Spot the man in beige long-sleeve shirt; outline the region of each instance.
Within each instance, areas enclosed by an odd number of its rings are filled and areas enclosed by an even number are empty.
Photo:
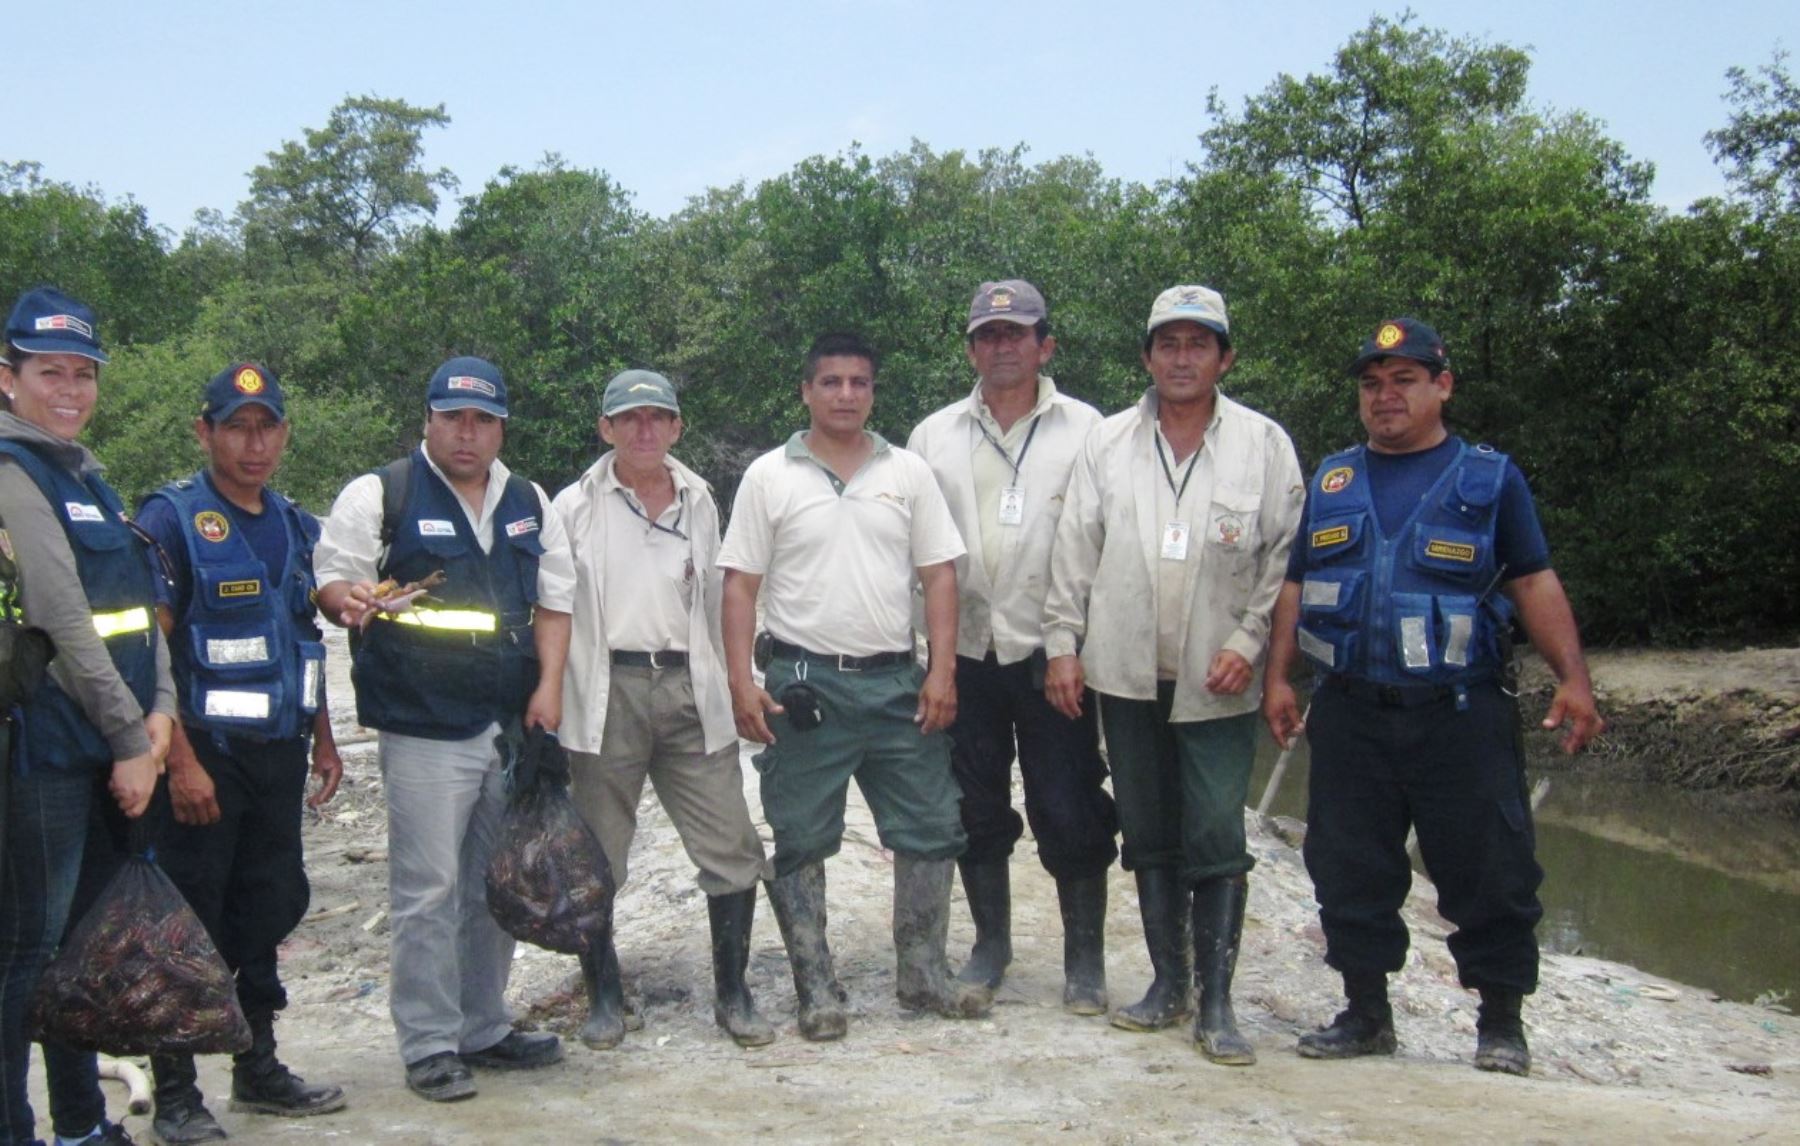
[[[1135,874],[1155,980],[1143,1001],[1114,1013],[1115,1026],[1152,1031],[1172,1025],[1188,1013],[1186,922],[1191,897],[1195,966],[1201,1004],[1194,1037],[1211,1060],[1229,1064],[1254,1063],[1254,1050],[1236,1029],[1229,998],[1251,865],[1241,820],[1251,768],[1264,648],[1303,494],[1299,464],[1287,434],[1272,421],[1219,393],[1218,382],[1234,361],[1224,300],[1208,287],[1179,285],[1159,295],[1150,313],[1142,358],[1155,383],[1137,406],[1108,418],[1090,434],[1072,473],[1055,545],[1045,615],[1048,697],[1065,714],[1079,713],[1084,683],[1098,693],[1123,838],[1123,866]]]

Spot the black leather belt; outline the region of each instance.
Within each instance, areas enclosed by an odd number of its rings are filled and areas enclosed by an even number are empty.
[[[1492,682],[1493,677],[1482,677],[1455,685],[1399,685],[1385,684],[1339,674],[1325,676],[1321,687],[1332,689],[1360,702],[1395,708],[1410,709],[1455,699],[1459,691],[1466,693],[1469,688]]]
[[[688,653],[680,651],[667,651],[649,652],[622,650],[612,650],[611,655],[611,665],[620,666],[661,669],[684,667],[688,664]]]
[[[911,651],[900,651],[858,656],[818,653],[778,639],[772,639],[771,648],[774,656],[796,659],[837,668],[841,671],[868,671],[904,665],[912,662],[914,655]]]

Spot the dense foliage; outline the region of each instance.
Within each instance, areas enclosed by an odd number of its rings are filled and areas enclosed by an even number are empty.
[[[895,155],[814,157],[762,185],[709,189],[668,219],[647,217],[606,173],[572,169],[557,157],[499,172],[439,228],[433,215],[454,177],[423,167],[425,133],[451,122],[447,111],[365,96],[344,101],[320,128],[271,152],[233,215],[205,211],[178,241],[150,227],[141,206],[51,181],[29,162],[0,165],[0,297],[51,280],[96,304],[116,353],[91,439],[122,487],[138,494],[196,462],[187,429],[203,380],[233,357],[262,360],[297,394],[286,487],[320,507],[345,479],[416,440],[426,377],[449,354],[479,353],[501,364],[515,393],[508,461],[554,489],[592,459],[597,388],[626,365],[659,368],[681,384],[689,432],[678,450],[728,493],[745,462],[803,423],[795,388],[803,347],[825,328],[860,328],[885,352],[875,427],[893,438],[971,385],[960,334],[968,296],[982,279],[1025,277],[1051,299],[1059,385],[1112,411],[1146,385],[1137,350],[1150,299],[1176,281],[1208,281],[1228,297],[1240,360],[1226,388],[1287,424],[1308,463],[1360,435],[1342,365],[1378,318],[1412,312],[1439,326],[1452,344],[1457,429],[1513,453],[1534,484],[1561,570],[1591,638],[1606,640],[1778,639],[1800,627],[1800,517],[1790,506],[1800,449],[1795,397],[1800,377],[1800,99],[1783,58],[1726,75],[1727,122],[1706,137],[1734,190],[1674,214],[1650,200],[1651,174],[1581,112],[1551,112],[1530,101],[1527,53],[1377,17],[1317,75],[1280,77],[1236,109],[1210,98],[1195,158],[1182,177],[1149,187],[1109,178],[1091,158],[1029,162],[1023,149],[935,153],[923,142]]]

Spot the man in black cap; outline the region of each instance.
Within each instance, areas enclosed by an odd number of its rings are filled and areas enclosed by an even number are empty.
[[[138,519],[165,553],[170,580],[158,584],[157,618],[170,643],[182,717],[171,742],[159,861],[203,922],[236,977],[238,998],[253,1032],[252,1047],[234,1057],[231,1109],[291,1116],[330,1112],[345,1105],[341,1087],[306,1084],[275,1058],[274,1016],[288,1001],[277,971],[277,948],[307,910],[309,891],[302,855],[301,812],[310,759],[321,784],[305,802],[315,808],[332,799],[342,774],[323,691],[324,651],[313,608],[311,558],[319,527],[314,517],[268,487],[290,438],[282,388],[271,371],[243,362],[222,370],[206,387],[204,407],[193,425],[208,466],[149,495]],[[179,1144],[219,1140],[228,1136],[203,1104],[192,1054],[152,1055],[156,1083],[154,1129],[161,1142]]]
[[[1318,671],[1310,721],[1312,752],[1305,859],[1315,885],[1330,966],[1342,974],[1349,1006],[1328,1027],[1300,1037],[1299,1054],[1316,1059],[1392,1053],[1397,1048],[1385,976],[1402,968],[1409,936],[1399,913],[1412,882],[1405,841],[1412,826],[1439,893],[1438,911],[1458,929],[1447,940],[1463,985],[1481,994],[1475,1067],[1524,1076],[1531,1065],[1519,1007],[1537,985],[1540,866],[1536,863],[1516,704],[1508,682],[1511,624],[1515,617],[1559,681],[1543,727],[1569,726],[1561,748],[1573,754],[1602,730],[1570,605],[1554,571],[1524,477],[1504,454],[1449,434],[1442,415],[1455,387],[1442,338],[1415,318],[1382,322],[1351,366],[1368,441],[1325,459],[1307,490],[1307,505],[1274,616],[1263,713],[1276,739],[1285,745],[1302,727],[1289,675],[1299,651]]]

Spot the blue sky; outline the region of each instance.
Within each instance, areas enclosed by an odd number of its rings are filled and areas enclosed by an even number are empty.
[[[605,169],[649,213],[666,216],[709,187],[776,176],[809,155],[838,153],[855,141],[877,156],[906,148],[915,137],[938,151],[1027,144],[1033,161],[1091,152],[1111,176],[1147,182],[1179,174],[1199,153],[1206,92],[1215,85],[1233,107],[1278,76],[1325,70],[1333,52],[1377,11],[1394,16],[1402,8],[1278,0],[978,4],[899,0],[631,4],[538,0],[499,4],[313,0],[98,2],[33,9],[41,40],[17,11],[6,19],[8,81],[0,161],[38,160],[48,177],[138,198],[156,223],[180,231],[199,207],[234,208],[265,153],[319,123],[345,95],[369,93],[447,108],[453,124],[427,136],[427,162],[452,169],[472,195],[504,165],[530,167],[551,150],[577,166]],[[1457,3],[1412,0],[1423,24],[1532,49],[1532,102],[1595,115],[1633,157],[1657,164],[1656,199],[1677,208],[1723,188],[1701,136],[1724,122],[1725,68],[1766,64],[1777,47],[1800,45],[1800,7],[1791,0]]]

